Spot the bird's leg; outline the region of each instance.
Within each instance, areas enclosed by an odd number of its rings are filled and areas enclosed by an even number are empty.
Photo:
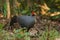
[[[26,27],[25,26],[24,28],[21,29],[25,32],[27,31]]]
[[[30,26],[27,30],[28,33],[31,28]]]

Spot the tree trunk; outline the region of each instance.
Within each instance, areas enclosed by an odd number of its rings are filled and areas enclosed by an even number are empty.
[[[6,0],[7,8],[7,19],[10,19],[10,5],[9,0]]]

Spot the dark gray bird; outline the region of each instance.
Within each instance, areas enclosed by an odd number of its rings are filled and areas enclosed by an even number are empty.
[[[16,15],[11,18],[10,25],[11,27],[14,23],[18,22],[19,24],[19,26],[20,24],[22,28],[26,28],[28,32],[29,30],[29,29],[33,27],[35,23],[35,18],[33,13],[31,16],[16,16]]]
[[[33,16],[18,16],[17,19],[19,20],[17,20],[19,24],[19,26],[20,24],[23,29],[24,27],[28,30],[27,31],[34,26],[35,22],[35,17]]]

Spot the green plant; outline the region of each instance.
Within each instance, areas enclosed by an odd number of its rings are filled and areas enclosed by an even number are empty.
[[[58,31],[54,29],[52,30],[51,30],[49,34],[50,34],[49,38],[50,36],[50,40],[55,40],[55,37],[56,39],[59,35]]]
[[[4,25],[0,23],[0,29],[2,29]]]
[[[40,36],[39,37],[40,40],[47,40],[47,36],[48,32],[47,31],[43,31],[42,35]]]
[[[13,33],[0,29],[0,40],[15,40],[15,35]]]
[[[24,38],[26,40],[30,40],[29,34],[30,33],[25,31],[27,30],[19,29],[18,30],[14,30],[15,36],[16,38],[21,39],[19,38]]]
[[[7,14],[7,6],[6,1],[3,6],[3,12],[5,14],[3,14],[5,18]]]
[[[25,35],[24,39],[26,40],[30,40],[30,37],[28,32],[26,32]]]
[[[60,37],[60,35],[57,30],[53,28],[53,29],[49,31],[49,38],[48,35],[48,31],[47,26],[45,32],[44,30],[41,36],[39,36],[39,39],[42,40],[47,40],[48,37],[49,39],[50,40],[55,40],[55,38]]]
[[[51,16],[51,18],[52,20],[56,20],[60,18],[60,15],[55,15],[57,16]]]

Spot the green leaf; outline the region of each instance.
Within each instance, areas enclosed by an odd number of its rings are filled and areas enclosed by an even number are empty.
[[[7,12],[7,5],[8,4],[4,3],[4,14],[3,14],[6,18]]]
[[[14,35],[18,38],[21,38],[25,36],[23,35],[22,35],[18,33],[19,34]]]
[[[56,15],[58,16],[52,16],[51,19],[56,20],[54,19],[59,19],[60,17],[60,15]]]
[[[27,13],[29,11],[27,10],[23,10],[22,13]]]
[[[2,29],[4,25],[2,24],[0,24],[0,29]]]

